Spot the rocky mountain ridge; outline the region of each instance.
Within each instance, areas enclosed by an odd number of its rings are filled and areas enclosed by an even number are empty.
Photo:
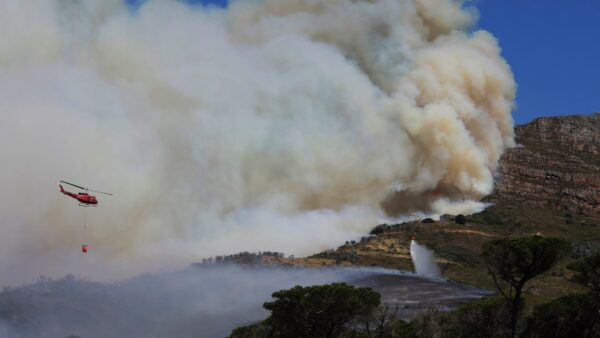
[[[517,147],[507,150],[500,160],[496,191],[490,198],[494,202],[510,199],[526,204],[559,209],[569,213],[575,213],[600,218],[600,112],[589,115],[580,115],[538,118],[527,124],[520,125],[515,128]]]

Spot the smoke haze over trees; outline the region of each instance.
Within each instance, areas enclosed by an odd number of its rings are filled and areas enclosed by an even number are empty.
[[[224,337],[237,326],[259,321],[267,317],[268,313],[261,306],[275,291],[299,285],[305,286],[343,282],[365,286],[372,284],[386,297],[393,299],[402,310],[398,315],[410,316],[422,306],[428,306],[433,303],[453,307],[460,303],[487,294],[484,290],[453,283],[433,282],[395,271],[373,268],[326,268],[314,269],[267,266],[244,267],[223,262],[193,266],[182,271],[142,275],[122,282],[104,283],[86,281],[70,276],[56,280],[45,277],[39,279],[35,284],[5,289],[0,294],[0,338],[15,338],[78,335],[82,337]]]

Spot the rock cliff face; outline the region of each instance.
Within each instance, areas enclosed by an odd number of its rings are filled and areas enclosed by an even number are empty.
[[[530,205],[560,209],[570,213],[576,213],[600,218],[600,113],[586,116],[581,115],[558,117],[544,117],[536,119],[527,124],[516,127],[516,139],[518,146],[508,151],[501,157],[495,195],[491,196],[491,201],[509,200]]]

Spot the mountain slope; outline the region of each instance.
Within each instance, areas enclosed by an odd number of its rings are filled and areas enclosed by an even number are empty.
[[[500,163],[500,177],[496,185],[496,192],[490,199],[498,201],[509,200],[530,205],[559,209],[571,213],[583,214],[600,218],[600,112],[589,116],[576,115],[572,116],[539,118],[525,125],[517,126],[516,133],[517,148],[509,149],[502,157]]]
[[[451,217],[444,217],[439,221],[418,221],[399,224],[384,224],[373,229],[374,236],[364,238],[358,242],[351,242],[336,249],[317,254],[312,257],[334,261],[338,264],[373,265],[404,269],[413,269],[409,252],[410,240],[414,235],[419,242],[433,249],[446,277],[475,285],[494,288],[479,254],[482,244],[494,238],[535,235],[564,237],[572,242],[573,253],[550,272],[539,279],[528,295],[534,301],[546,301],[566,292],[577,290],[578,286],[569,281],[570,271],[565,268],[569,261],[600,249],[600,113],[587,116],[543,117],[516,128],[516,140],[519,145],[507,151],[500,160],[495,192],[484,200],[492,204],[483,212],[466,217],[466,224],[459,224]]]

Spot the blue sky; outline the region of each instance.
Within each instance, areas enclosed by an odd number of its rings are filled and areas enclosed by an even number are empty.
[[[581,114],[589,114],[600,110],[600,19],[600,1],[596,0],[474,0],[469,4],[479,9],[480,17],[478,27],[490,31],[499,39],[503,55],[511,66],[518,85],[517,100],[517,107],[513,114],[517,123],[525,123],[538,116]],[[190,4],[211,4],[225,7],[228,0],[178,0]],[[141,3],[145,0],[124,0],[130,4]]]
[[[517,100],[518,108],[513,114],[517,123],[525,123],[538,116],[581,114],[589,114],[600,110],[600,0],[578,0],[574,1],[554,0],[479,0],[475,3],[480,13],[479,27],[490,31],[499,39],[503,55],[511,66],[518,85]]]

